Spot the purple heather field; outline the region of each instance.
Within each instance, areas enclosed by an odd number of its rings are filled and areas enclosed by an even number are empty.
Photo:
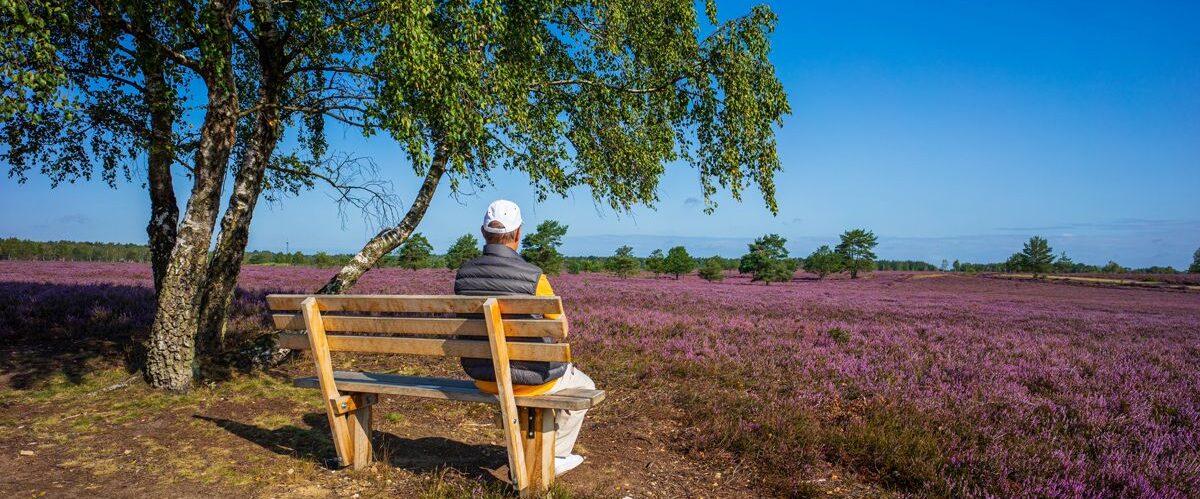
[[[666,390],[690,432],[678,446],[688,452],[733,455],[756,466],[779,494],[801,493],[805,476],[816,466],[833,465],[893,491],[918,495],[1103,497],[1107,496],[1184,497],[1200,495],[1200,292],[1107,288],[953,275],[879,272],[858,280],[798,278],[794,282],[765,286],[734,276],[715,284],[694,277],[621,279],[601,274],[562,275],[550,279],[567,306],[576,361],[611,391]],[[33,262],[0,262],[0,341],[80,341],[109,334],[138,337],[150,323],[153,306],[149,267],[138,264]],[[231,328],[238,331],[266,331],[263,294],[281,291],[311,292],[332,274],[332,269],[248,266],[244,269]],[[451,289],[451,271],[381,269],[364,276],[355,293],[444,294]]]

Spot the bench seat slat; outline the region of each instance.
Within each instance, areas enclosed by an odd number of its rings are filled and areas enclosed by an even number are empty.
[[[326,331],[372,333],[487,336],[486,323],[481,319],[457,318],[378,317],[339,316],[322,314],[322,321]],[[505,335],[509,337],[549,337],[559,339],[565,339],[567,332],[566,322],[561,319],[505,319],[504,324]],[[275,327],[282,330],[305,330],[306,326],[302,314],[275,313],[272,317]]]
[[[338,351],[459,357],[490,359],[491,355],[489,343],[484,341],[348,335],[339,334],[326,334],[329,351]],[[513,342],[508,344],[510,360],[557,362],[571,362],[569,345],[564,343],[557,344]],[[310,349],[307,333],[281,333],[278,338],[278,347],[300,350]]]
[[[392,312],[453,313],[482,313],[482,303],[490,297],[443,295],[316,295],[319,310],[323,312]],[[502,314],[562,314],[563,310],[560,298],[556,296],[545,297],[525,296],[501,296],[496,298]],[[300,303],[310,295],[273,294],[266,297],[272,311],[296,311],[300,309]]]
[[[495,404],[499,404],[498,396],[478,390],[472,382],[465,380],[433,378],[359,372],[335,371],[333,375],[338,391],[402,395],[436,399],[468,401]],[[599,403],[605,398],[604,390],[570,389],[551,395],[543,395],[528,397],[516,397],[517,406],[553,409],[576,410],[586,410]],[[305,388],[315,388],[319,385],[316,377],[305,377],[294,380],[294,386]]]

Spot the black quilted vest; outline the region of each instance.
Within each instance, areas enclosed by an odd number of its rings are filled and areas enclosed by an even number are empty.
[[[456,274],[454,289],[456,295],[483,296],[535,295],[537,284],[542,274],[541,268],[527,262],[515,251],[505,245],[489,244],[484,246],[482,255],[461,265]],[[565,373],[567,364],[560,363],[525,361],[511,361],[512,383],[518,385],[540,385],[559,378]],[[475,380],[495,382],[495,375],[491,359],[461,358],[461,364],[467,374]],[[548,338],[511,338],[507,341],[554,342]],[[487,339],[476,337],[463,337],[463,339]]]

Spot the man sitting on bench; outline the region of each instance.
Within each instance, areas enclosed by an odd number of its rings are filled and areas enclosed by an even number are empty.
[[[485,243],[482,256],[463,263],[457,271],[454,287],[455,294],[477,296],[521,295],[554,296],[554,292],[540,268],[525,261],[516,250],[520,242],[522,220],[519,207],[509,200],[496,200],[488,207],[481,229]],[[573,388],[596,389],[593,381],[571,363],[510,361],[514,396],[529,396],[554,393]],[[586,410],[556,410],[555,421],[557,436],[555,447],[555,471],[560,475],[578,466],[585,458],[572,453]],[[460,363],[481,391],[497,393],[492,359],[463,358]],[[552,341],[548,338],[510,338],[509,342],[526,341]],[[548,314],[546,318],[552,319],[559,318],[557,314]]]

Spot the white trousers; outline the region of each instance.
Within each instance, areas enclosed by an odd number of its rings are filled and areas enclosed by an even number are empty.
[[[555,410],[556,439],[555,450],[555,457],[564,457],[570,455],[578,437],[587,410]],[[595,383],[584,373],[571,364],[567,368],[566,372],[548,393],[552,394],[564,390],[577,388],[586,389],[595,389]]]

